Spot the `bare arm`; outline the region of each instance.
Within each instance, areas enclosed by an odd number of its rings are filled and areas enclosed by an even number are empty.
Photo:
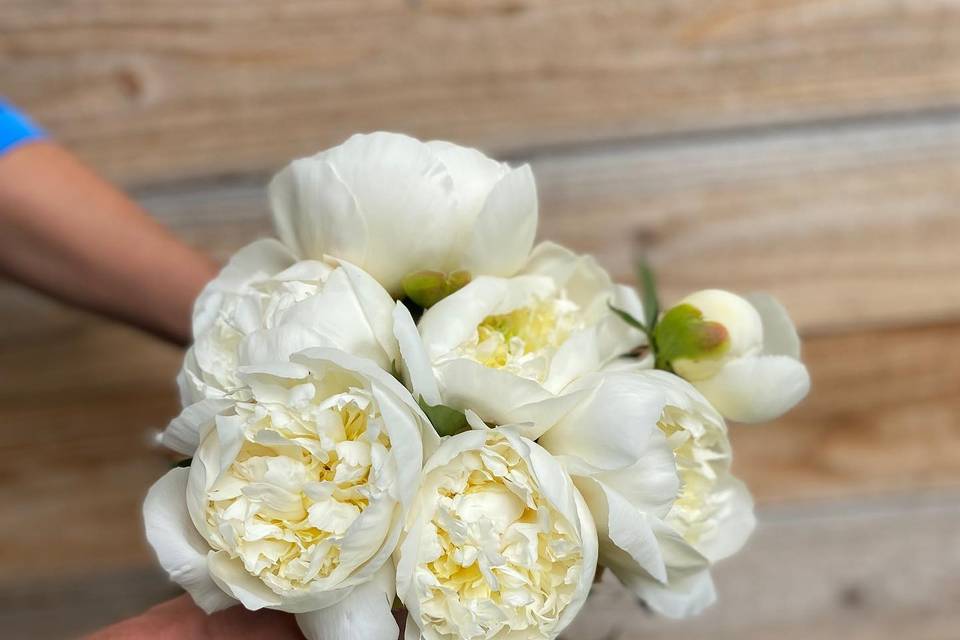
[[[68,152],[50,141],[28,143],[0,156],[0,272],[59,299],[130,323],[181,344],[189,341],[192,302],[204,284],[214,276],[217,268],[209,259],[181,242],[125,195],[94,174]]]

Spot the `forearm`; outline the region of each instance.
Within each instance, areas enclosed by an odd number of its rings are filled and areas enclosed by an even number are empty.
[[[183,344],[189,340],[192,302],[204,284],[215,275],[216,267],[209,259],[181,242],[127,197],[87,169],[70,154],[53,143],[41,141],[19,147],[0,157],[0,270],[19,281],[65,301],[129,322]]]

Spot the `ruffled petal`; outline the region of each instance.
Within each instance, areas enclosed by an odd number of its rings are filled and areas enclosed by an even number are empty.
[[[212,422],[215,416],[232,406],[232,401],[223,399],[202,400],[183,409],[179,415],[171,421],[160,437],[160,444],[172,450],[185,455],[193,455],[199,445],[204,427]]]
[[[731,556],[741,550],[756,527],[756,519],[753,499],[745,484],[734,476],[726,475],[713,490],[713,494],[724,503],[724,510],[712,535],[699,541],[697,547],[701,553],[714,563]]]

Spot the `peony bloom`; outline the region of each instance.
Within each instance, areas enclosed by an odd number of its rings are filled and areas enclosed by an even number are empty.
[[[425,465],[422,483],[407,521],[404,537],[397,551],[397,593],[409,611],[406,639],[445,640],[517,640],[554,638],[572,620],[587,598],[596,568],[597,542],[593,521],[580,496],[560,464],[537,444],[505,428],[487,429],[473,418],[476,429],[448,438]]]
[[[677,374],[688,380],[728,419],[751,423],[768,421],[780,416],[802,400],[809,391],[810,379],[806,368],[800,361],[800,342],[796,330],[785,309],[773,298],[763,293],[744,298],[723,290],[704,290],[689,295],[666,314],[657,329],[658,341],[672,338],[676,328],[687,328],[666,320],[692,310],[692,321],[715,328],[721,338],[716,349],[698,356],[671,359],[669,363]]]
[[[424,312],[417,329],[402,310],[398,310],[394,325],[411,387],[431,404],[441,403],[460,409],[470,409],[495,424],[525,424],[524,435],[535,440],[543,430],[578,401],[576,394],[560,394],[575,378],[599,370],[604,364],[643,345],[646,338],[610,311],[610,304],[640,314],[640,303],[632,289],[615,285],[590,256],[578,256],[557,245],[545,242],[537,247],[518,276],[510,278],[480,277]]]
[[[275,240],[259,240],[240,250],[214,280],[207,285],[195,303],[193,325],[195,342],[186,355],[178,380],[184,407],[205,398],[221,398],[241,386],[238,368],[241,356],[250,361],[284,360],[290,353],[316,346],[339,348],[372,360],[387,370],[397,355],[391,316],[394,303],[388,293],[368,275],[347,262],[334,265],[312,260],[297,262],[287,248]],[[272,331],[273,339],[263,352],[250,352],[250,336]]]
[[[299,257],[320,259],[330,255],[349,261],[373,275],[394,297],[402,297],[404,278],[426,271],[446,275],[513,275],[525,262],[533,243],[537,222],[537,194],[533,176],[528,165],[515,169],[490,159],[476,150],[438,141],[424,143],[404,135],[380,132],[367,135],[354,135],[342,144],[311,157],[297,160],[275,176],[270,185],[270,197],[277,234]]]
[[[600,564],[607,567],[630,589],[656,611],[674,618],[696,614],[716,599],[709,568],[715,562],[739,550],[755,526],[752,500],[744,485],[730,474],[731,451],[723,419],[689,383],[669,373],[622,366],[578,381],[573,387],[592,390],[588,398],[539,438],[543,447],[562,460],[594,515],[600,540]]]
[[[147,536],[162,565],[207,613],[240,603],[249,609],[271,608],[296,614],[301,628],[310,640],[397,639],[398,629],[390,611],[394,593],[392,555],[401,532],[403,516],[415,493],[422,460],[421,434],[432,434],[430,424],[403,387],[373,363],[336,350],[313,349],[294,355],[291,362],[245,369],[241,380],[248,385],[247,400],[207,400],[213,411],[191,407],[169,427],[164,440],[185,454],[194,454],[190,469],[174,469],[153,486],[143,507]]]

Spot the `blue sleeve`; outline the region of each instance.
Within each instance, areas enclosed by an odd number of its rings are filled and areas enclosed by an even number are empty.
[[[7,102],[0,98],[0,155],[4,154],[18,146],[28,142],[46,138],[45,132]]]

